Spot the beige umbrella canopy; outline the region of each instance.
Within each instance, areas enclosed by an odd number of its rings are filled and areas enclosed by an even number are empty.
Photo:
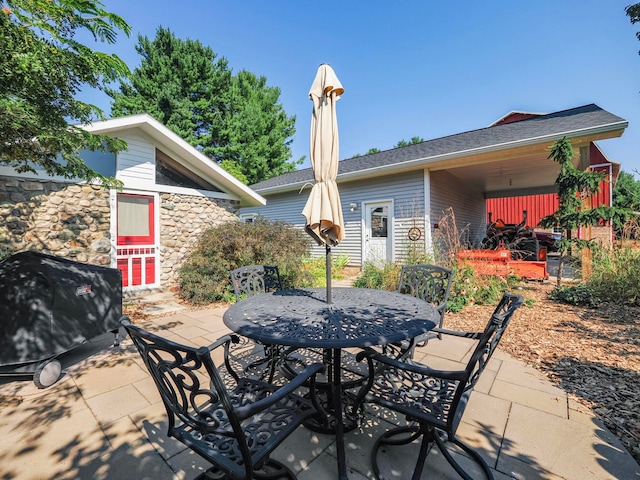
[[[323,64],[319,68],[309,93],[310,98],[313,103],[310,137],[310,157],[315,179],[315,183],[302,213],[306,218],[306,230],[320,245],[324,243],[334,247],[344,238],[342,210],[336,180],[338,169],[339,151],[338,130],[335,104],[344,90],[333,70],[329,65]]]
[[[306,218],[306,230],[320,245],[325,244],[327,252],[327,301],[331,303],[330,289],[331,273],[330,247],[337,245],[344,239],[344,224],[342,210],[336,180],[338,171],[339,149],[337,118],[335,104],[344,90],[333,69],[327,64],[321,64],[309,93],[313,106],[310,136],[310,156],[315,182],[302,213]]]

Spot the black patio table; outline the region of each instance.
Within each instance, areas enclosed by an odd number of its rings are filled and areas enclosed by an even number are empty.
[[[341,348],[363,347],[401,342],[434,329],[439,314],[434,307],[426,302],[411,296],[382,290],[355,288],[332,288],[332,304],[326,303],[326,289],[321,288],[286,290],[252,296],[233,305],[225,312],[223,318],[225,325],[238,334],[266,344],[323,349],[331,352],[330,381],[331,381],[339,475],[340,480],[347,479],[344,440],[345,427],[342,410],[341,365]]]

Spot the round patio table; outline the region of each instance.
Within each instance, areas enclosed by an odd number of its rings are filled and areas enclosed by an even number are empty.
[[[232,305],[224,314],[223,319],[226,326],[236,333],[266,344],[275,344],[294,347],[318,348],[330,351],[333,407],[339,475],[340,479],[347,479],[344,445],[344,421],[342,412],[341,363],[341,348],[364,347],[402,342],[428,332],[435,327],[439,314],[435,307],[424,301],[411,296],[389,291],[357,288],[332,288],[332,304],[326,303],[326,289],[320,288],[287,290],[256,295]]]

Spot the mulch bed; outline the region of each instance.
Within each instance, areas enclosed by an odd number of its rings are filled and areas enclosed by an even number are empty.
[[[570,394],[575,400],[592,411],[621,441],[639,464],[640,457],[640,308],[608,304],[595,308],[578,307],[559,303],[549,299],[548,295],[553,288],[553,284],[532,282],[525,285],[520,293],[531,302],[531,306],[523,305],[515,315],[500,344],[500,348],[514,357],[535,367]],[[445,319],[446,328],[475,331],[483,328],[494,307],[473,305],[458,313],[447,313]]]

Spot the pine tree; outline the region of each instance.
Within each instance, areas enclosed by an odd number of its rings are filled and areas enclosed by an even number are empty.
[[[240,179],[252,184],[295,169],[295,165],[302,161],[290,162],[291,151],[289,146],[294,132],[295,117],[288,117],[279,102],[280,89],[266,86],[266,79],[245,71],[233,75],[225,58],[221,58],[210,48],[195,40],[177,38],[169,29],[159,27],[153,40],[140,35],[136,49],[142,58],[140,66],[134,70],[129,82],[121,83],[119,91],[108,90],[112,100],[112,115],[123,115],[147,112],[208,156],[234,172],[241,172]]]

